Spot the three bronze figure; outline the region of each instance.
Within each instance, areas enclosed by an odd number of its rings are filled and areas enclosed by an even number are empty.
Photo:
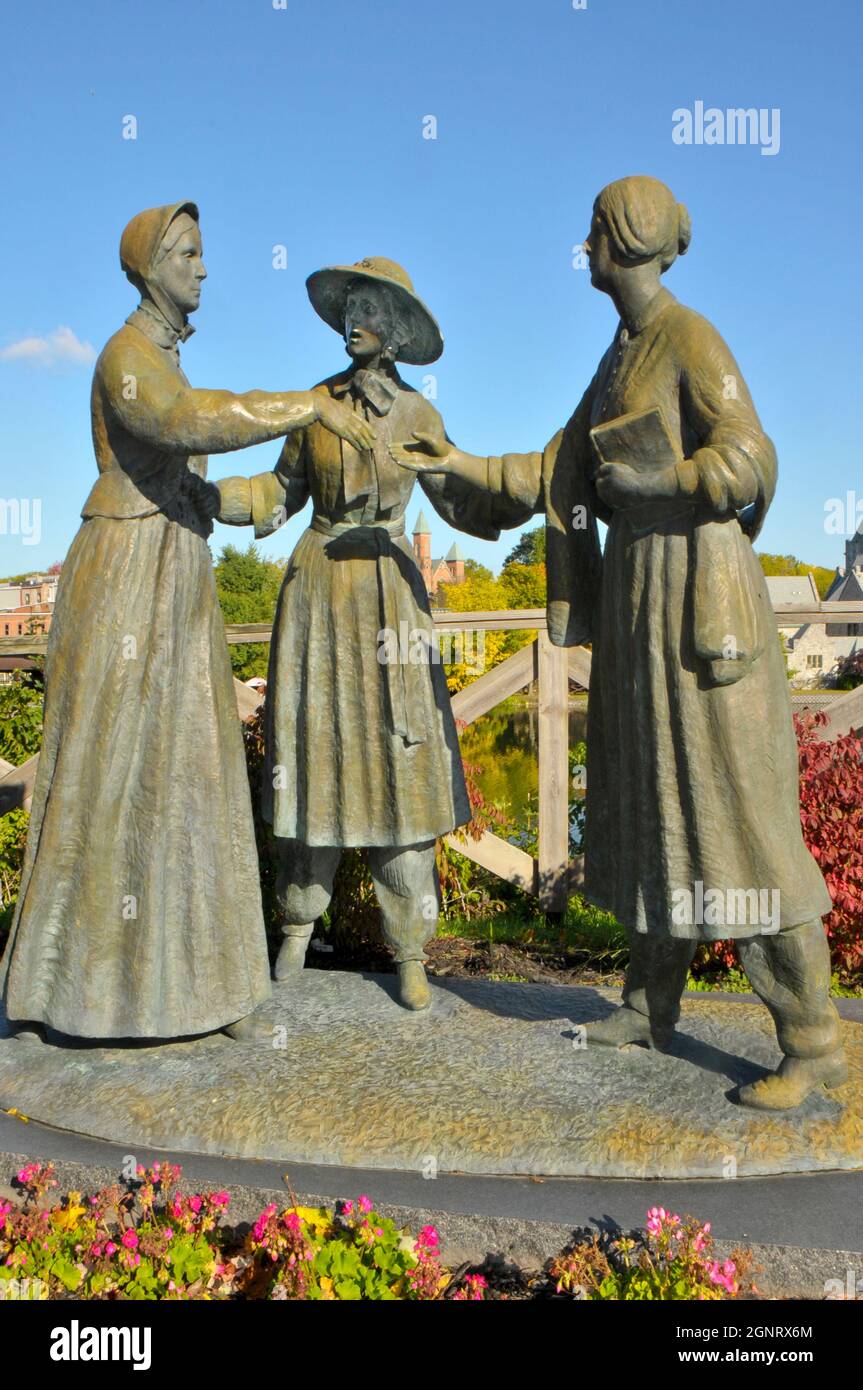
[[[548,636],[560,647],[592,642],[585,894],[626,926],[632,948],[621,1008],[588,1029],[589,1045],[670,1047],[691,958],[699,940],[735,938],[748,979],[773,1016],[783,1060],[777,1072],[740,1090],[742,1103],[765,1110],[794,1108],[816,1087],[840,1085],[846,1074],[822,920],[832,901],[802,838],[789,693],[775,622],[753,544],[776,487],[776,458],[736,363],[715,328],[668,293],[660,278],[690,243],[689,215],[661,182],[641,175],[611,183],[596,199],[586,248],[594,286],[611,297],[621,321],[575,412],[541,452],[478,458],[454,447],[434,406],[400,378],[395,363],[429,364],[444,350],[439,327],[400,266],[380,257],[318,271],[306,282],[313,308],[343,338],[351,365],[308,391],[239,393],[191,388],[178,362],[205,275],[196,206],[185,202],[138,214],[122,234],[121,263],[142,301],[99,356],[92,385],[93,436],[99,475],[63,569],[49,644],[44,734],[18,909],[0,972],[6,1014],[26,1040],[49,1028],[81,1038],[173,1038],[222,1029],[239,1040],[272,1034],[255,1010],[271,993],[247,773],[207,541],[215,517],[264,537],[311,502],[311,518],[287,565],[274,626],[267,692],[264,813],[275,831],[283,941],[274,973],[282,980],[301,968],[314,922],[327,907],[343,849],[366,848],[405,1008],[429,1007],[423,946],[434,933],[439,907],[434,842],[471,818],[453,717],[440,663],[381,660],[381,633],[409,630],[435,642],[428,598],[405,535],[405,512],[416,482],[444,521],[485,540],[542,512],[547,520]],[[273,472],[206,482],[206,457],[279,437],[285,441]],[[771,912],[703,911],[703,904],[765,904]],[[602,551],[596,521],[609,527]]]

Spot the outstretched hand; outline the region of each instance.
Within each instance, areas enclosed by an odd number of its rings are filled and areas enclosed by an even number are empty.
[[[326,428],[360,451],[372,448],[376,435],[371,423],[344,403],[322,393],[313,392],[317,420]]]
[[[389,445],[389,453],[393,460],[401,466],[416,473],[438,474],[451,472],[453,468],[453,448],[444,435],[419,430],[412,433],[413,442],[394,442]]]

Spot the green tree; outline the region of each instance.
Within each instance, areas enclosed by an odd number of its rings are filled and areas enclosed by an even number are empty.
[[[9,683],[0,685],[0,758],[18,767],[40,750],[42,735],[43,682],[39,672],[16,672]]]
[[[226,623],[272,623],[284,572],[284,565],[263,558],[256,544],[251,541],[244,551],[231,544],[224,547],[214,568],[218,598]],[[239,681],[267,674],[268,644],[237,644],[230,647],[232,670]]]
[[[504,569],[511,564],[530,566],[544,563],[546,559],[546,529],[543,525],[524,532],[520,537],[513,549],[506,558],[504,562]]]
[[[822,567],[810,565],[800,561],[793,554],[781,555],[759,552],[758,558],[766,576],[804,576],[811,573],[820,597],[824,598],[835,578],[835,571]]]

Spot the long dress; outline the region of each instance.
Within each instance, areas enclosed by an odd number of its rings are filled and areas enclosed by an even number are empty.
[[[40,1021],[65,1034],[89,1037],[174,1037],[218,1029],[250,1013],[271,991],[248,780],[230,666],[207,541],[210,528],[194,503],[207,463],[188,449],[198,435],[217,444],[233,426],[220,393],[188,393],[173,344],[154,319],[138,310],[108,343],[96,366],[92,395],[93,431],[100,476],[83,510],[84,519],[63,565],[47,654],[44,729],[20,894],[0,978],[8,1018]],[[160,442],[172,409],[174,453]]]
[[[737,513],[753,506],[757,528],[776,487],[775,452],[758,419],[739,368],[722,338],[708,322],[662,289],[631,332],[621,327],[572,418],[541,455],[510,455],[494,461],[497,485],[511,500],[549,512],[549,630],[562,646],[593,636],[587,731],[586,896],[631,930],[704,940],[748,936],[808,922],[830,911],[831,900],[819,868],[804,844],[799,813],[798,764],[784,660],[762,570]],[[592,483],[596,466],[588,431],[598,423],[661,406],[687,475],[681,498],[619,511],[605,506]],[[563,530],[574,498],[610,526],[600,566],[593,526]]]
[[[392,373],[392,405],[380,414],[354,388],[354,372],[348,370],[314,388],[346,400],[375,423],[374,458],[361,456],[318,423],[290,435],[273,472],[219,483],[224,497],[234,492],[240,500],[233,514],[223,506],[222,520],[255,525],[256,536],[265,536],[312,500],[312,518],[289,560],[275,618],[267,686],[267,759],[263,811],[278,836],[316,846],[408,846],[428,842],[467,822],[471,816],[445,674],[436,653],[428,596],[405,533],[405,514],[416,476],[390,459],[387,443],[410,439],[414,429],[443,434],[443,425],[433,405]],[[511,502],[450,477],[421,477],[422,489],[440,515],[456,528],[493,541],[516,514]]]

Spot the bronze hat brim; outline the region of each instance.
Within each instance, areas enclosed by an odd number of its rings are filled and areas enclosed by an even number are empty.
[[[354,266],[338,266],[321,269],[309,276],[306,285],[310,300],[317,313],[330,327],[343,336],[348,285],[358,280],[364,280],[385,286],[398,300],[400,309],[410,329],[410,339],[398,353],[398,360],[415,365],[423,365],[437,360],[443,352],[443,338],[437,321],[423,302],[411,291],[385,275]]]

